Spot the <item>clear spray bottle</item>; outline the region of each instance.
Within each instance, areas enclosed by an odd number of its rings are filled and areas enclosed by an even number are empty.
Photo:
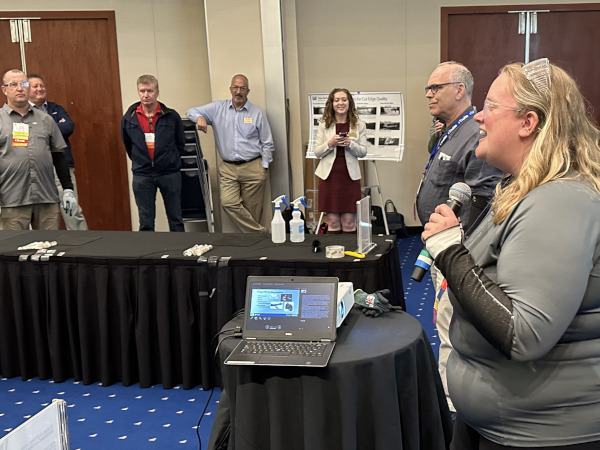
[[[299,209],[301,203],[306,209],[307,206],[305,202],[305,196],[301,196],[296,199],[292,202],[293,206],[292,218],[289,223],[290,227],[290,242],[302,242],[305,240],[304,223],[301,217],[301,213]]]
[[[271,237],[273,243],[283,243],[286,239],[285,222],[281,213],[281,205],[282,201],[287,207],[286,195],[281,195],[271,202],[274,203],[274,213],[273,218],[271,222]]]

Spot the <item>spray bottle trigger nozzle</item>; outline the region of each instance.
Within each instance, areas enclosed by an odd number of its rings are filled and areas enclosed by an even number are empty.
[[[294,209],[299,209],[299,204],[302,204],[305,208],[309,208],[308,207],[305,202],[305,196],[301,196],[294,200],[292,203],[294,205]]]
[[[281,195],[272,201],[274,204],[276,208],[280,208],[280,205],[283,201],[284,205],[289,206],[289,205],[286,200],[286,195]]]

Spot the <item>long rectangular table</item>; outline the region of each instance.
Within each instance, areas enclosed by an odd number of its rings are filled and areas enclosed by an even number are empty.
[[[279,275],[334,276],[368,292],[386,288],[391,290],[391,303],[404,307],[403,287],[397,251],[393,236],[373,237],[378,246],[362,261],[353,258],[327,259],[323,252],[314,253],[310,235],[304,243],[273,244],[267,234],[153,233],[107,231],[0,231],[0,375],[7,377],[53,379],[58,382],[73,378],[87,384],[100,381],[104,386],[119,382],[128,385],[138,382],[143,388],[161,383],[166,389],[181,384],[187,389],[201,384],[208,389],[214,382],[212,369],[215,334],[243,306],[247,275]],[[348,249],[355,250],[355,237],[347,235],[319,235],[322,246],[343,245]],[[35,241],[57,241],[56,253],[51,256],[17,248]],[[214,248],[203,257],[183,257],[183,251],[196,244],[212,244]]]

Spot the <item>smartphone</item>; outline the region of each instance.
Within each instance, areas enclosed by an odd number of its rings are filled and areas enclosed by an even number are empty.
[[[344,133],[339,133],[337,134],[341,137],[347,137],[348,133],[346,132],[342,132]]]

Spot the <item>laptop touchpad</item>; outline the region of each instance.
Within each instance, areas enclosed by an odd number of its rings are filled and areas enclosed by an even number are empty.
[[[281,356],[267,355],[263,355],[259,360],[261,364],[284,364],[288,356],[287,355]]]

